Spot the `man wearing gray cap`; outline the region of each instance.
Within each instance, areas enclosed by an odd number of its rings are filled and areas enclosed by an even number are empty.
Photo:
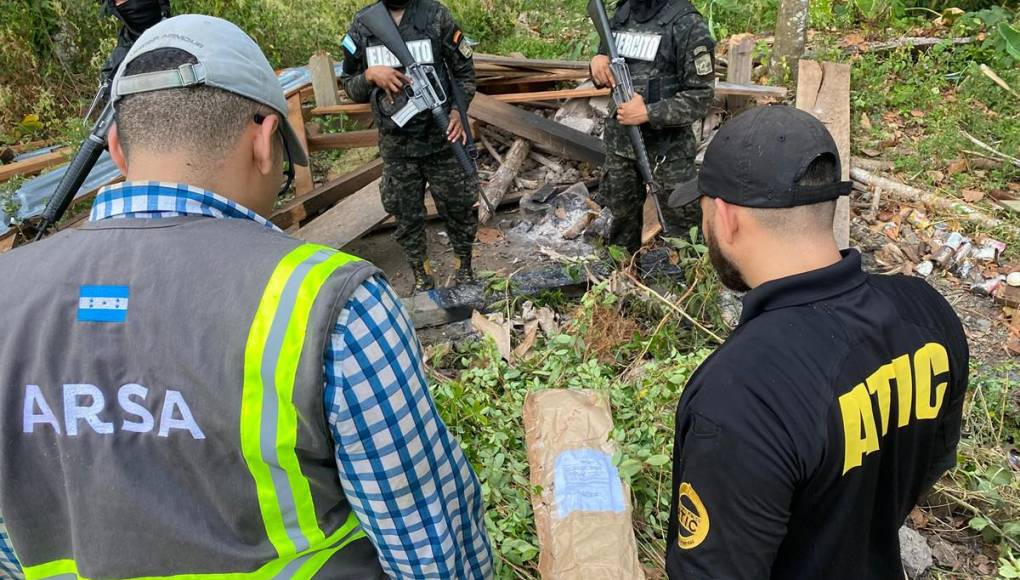
[[[278,194],[290,186],[293,165],[309,162],[286,115],[285,95],[259,47],[237,26],[212,17],[189,15],[168,19],[146,32],[128,53],[112,84],[118,124],[110,132],[110,152],[128,181],[100,191],[87,224],[1,256],[0,306],[7,330],[0,339],[0,507],[26,578],[130,578],[255,579],[490,578],[491,554],[485,528],[480,485],[464,455],[440,419],[427,389],[419,346],[408,317],[378,269],[358,258],[287,237],[267,220]]]

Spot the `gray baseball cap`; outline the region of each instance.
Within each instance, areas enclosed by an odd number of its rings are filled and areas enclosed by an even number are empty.
[[[294,128],[289,122],[286,98],[274,70],[257,44],[242,30],[231,22],[211,16],[188,14],[167,19],[150,28],[135,42],[117,71],[112,86],[113,106],[124,96],[145,92],[201,85],[212,87],[236,94],[269,107],[280,114],[282,132],[290,152],[292,163],[303,166],[308,166],[308,156]],[[125,76],[124,72],[128,64],[141,55],[163,48],[181,49],[195,57],[197,64],[184,65],[174,70]]]

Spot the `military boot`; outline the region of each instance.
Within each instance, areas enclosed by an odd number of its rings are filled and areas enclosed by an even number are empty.
[[[428,291],[434,289],[435,285],[432,273],[430,262],[426,260],[423,262],[412,262],[411,266],[414,276],[414,293],[418,293]]]
[[[458,285],[468,285],[475,284],[476,280],[472,266],[472,260],[470,255],[457,258],[458,263],[458,267],[455,278]]]

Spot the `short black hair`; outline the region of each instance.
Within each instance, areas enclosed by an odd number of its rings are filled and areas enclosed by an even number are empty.
[[[836,201],[827,201],[810,205],[774,209],[766,208],[757,208],[750,210],[757,221],[769,230],[795,235],[799,233],[807,234],[832,230],[836,207]],[[830,152],[819,156],[811,163],[797,182],[799,186],[811,187],[832,184],[840,181],[839,165],[836,159]]]
[[[830,153],[824,153],[816,158],[808,167],[805,171],[803,176],[797,181],[797,185],[810,187],[833,184],[841,180],[837,159]]]
[[[132,152],[140,150],[152,152],[184,152],[196,168],[207,169],[217,166],[223,152],[230,150],[256,115],[269,111],[265,106],[235,94],[212,87],[199,85],[189,87],[148,92],[125,96],[116,104],[116,118],[122,147],[129,160]],[[180,49],[164,48],[140,55],[126,66],[124,75],[132,75],[176,69],[182,65],[198,63],[193,55]]]

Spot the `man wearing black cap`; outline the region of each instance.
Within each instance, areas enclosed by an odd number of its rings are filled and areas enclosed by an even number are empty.
[[[669,578],[838,578],[855,579],[903,578],[897,531],[919,497],[954,463],[968,372],[968,348],[962,326],[949,304],[922,280],[900,276],[872,276],[862,271],[860,253],[838,250],[832,231],[836,199],[850,192],[850,183],[840,182],[840,163],[835,143],[822,124],[807,113],[779,105],[746,112],[725,125],[709,148],[698,180],[675,192],[670,203],[679,206],[699,200],[711,259],[725,286],[746,292],[740,324],[723,346],[700,367],[685,389],[679,405],[674,452],[673,493],[667,549]]]

